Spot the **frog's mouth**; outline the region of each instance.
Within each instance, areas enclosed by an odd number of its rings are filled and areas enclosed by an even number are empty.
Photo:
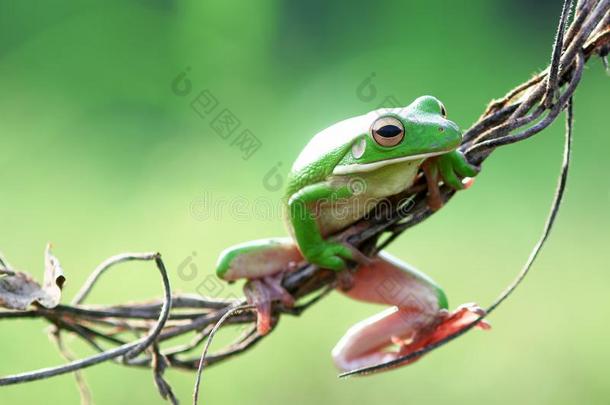
[[[336,166],[333,170],[333,175],[342,175],[355,173],[370,172],[386,166],[398,163],[412,161],[423,160],[427,158],[444,154],[449,152],[450,150],[443,151],[419,154],[417,155],[406,156],[366,163],[356,163]]]

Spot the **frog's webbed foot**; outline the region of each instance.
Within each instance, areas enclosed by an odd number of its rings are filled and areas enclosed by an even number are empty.
[[[357,263],[366,265],[370,264],[370,259],[347,241],[340,239],[336,241],[325,241],[317,244],[311,251],[307,252],[306,259],[311,263],[323,268],[338,271],[343,271],[347,269],[347,261],[352,261]]]
[[[445,310],[440,310],[435,313],[428,313],[424,311],[394,307],[388,309],[353,326],[334,348],[332,353],[335,364],[343,372],[388,362],[401,358],[438,341],[460,330],[479,317],[482,309],[472,303],[460,307],[450,314]],[[418,356],[395,366],[399,367],[411,364],[422,357]],[[485,330],[491,327],[485,320],[478,322],[477,327]]]
[[[474,303],[468,303],[461,305],[451,313],[447,312],[446,310],[439,313],[439,317],[437,323],[432,327],[419,333],[416,338],[406,344],[400,346],[398,353],[398,357],[405,356],[415,351],[435,343],[445,338],[458,332],[483,315],[485,315],[485,310]],[[482,320],[477,323],[476,327],[482,330],[491,330],[491,326],[486,320]],[[417,357],[414,361],[420,357]],[[412,363],[410,362],[404,364]]]
[[[452,334],[457,332],[476,320],[481,316],[485,315],[486,311],[475,303],[467,303],[459,306],[451,313],[446,313],[441,322],[435,329],[434,333],[430,335],[430,340],[424,343],[427,345],[431,343],[434,343]],[[491,329],[491,325],[486,320],[482,320],[477,323],[476,327],[483,330],[487,330]]]
[[[372,259],[366,255],[348,241],[350,235],[343,235],[338,239],[352,254],[351,260],[361,266],[370,266],[372,263]],[[353,273],[354,269],[347,267],[337,273],[337,287],[342,291],[347,291],[353,288],[355,281]]]
[[[354,286],[345,294],[357,300],[393,306],[384,311],[358,323],[349,329],[332,351],[333,359],[338,368],[345,372],[395,360],[438,341],[460,330],[483,314],[483,310],[474,304],[462,305],[450,314],[447,310],[447,300],[441,289],[428,278],[383,252],[368,266],[361,266],[354,276]],[[490,326],[484,321],[480,321],[477,326],[487,330]],[[418,357],[401,364],[405,365],[417,361]]]
[[[456,190],[461,190],[469,188],[473,183],[474,179],[472,178],[478,174],[479,169],[470,164],[460,152],[456,150],[445,154],[427,159],[422,165],[428,188],[428,205],[434,211],[440,209],[443,205],[439,187],[439,181],[443,180],[443,183]]]
[[[366,224],[357,224],[341,234],[336,238],[337,241],[350,251],[350,260],[360,265],[369,265],[372,263],[372,259],[361,251],[350,242],[350,238],[358,234],[366,229]]]
[[[244,287],[244,293],[249,304],[254,305],[257,311],[257,330],[260,335],[266,335],[272,328],[272,304],[279,301],[285,306],[291,308],[294,304],[294,299],[290,293],[284,289],[281,284],[283,273],[263,277],[262,278],[249,280]]]

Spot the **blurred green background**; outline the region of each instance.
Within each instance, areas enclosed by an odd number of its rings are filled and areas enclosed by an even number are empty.
[[[281,192],[264,185],[264,177],[278,163],[283,176],[309,137],[334,122],[376,108],[389,96],[405,104],[421,94],[433,94],[445,102],[451,118],[465,128],[477,118],[489,101],[546,67],[561,1],[329,1],[244,0],[172,1],[119,0],[103,2],[4,2],[0,4],[0,169],[0,249],[15,266],[41,278],[45,243],[51,240],[68,276],[64,302],[71,298],[93,267],[108,256],[125,251],[162,251],[177,291],[200,293],[221,248],[250,239],[286,234],[276,209]],[[280,328],[254,350],[204,374],[202,397],[207,404],[419,404],[608,403],[610,281],[608,152],[610,137],[602,114],[607,113],[610,82],[599,60],[591,60],[576,97],[574,160],[564,207],[550,241],[523,287],[491,319],[493,331],[471,333],[410,367],[365,378],[338,380],[328,352],[351,324],[381,310],[334,294],[298,319],[284,319]],[[563,123],[559,121],[535,139],[499,150],[488,160],[474,187],[456,198],[446,209],[393,244],[390,251],[434,277],[446,290],[453,306],[473,300],[486,305],[515,276],[542,228],[561,159]],[[38,321],[2,322],[0,376],[63,362]],[[162,403],[149,371],[104,364],[85,371],[96,403]],[[127,265],[107,277],[91,297],[90,303],[119,303],[161,295],[160,281],[152,266]],[[71,375],[0,390],[0,403],[77,403],[79,397]],[[215,115],[226,107],[242,122],[234,136],[247,128],[262,142],[260,148],[246,161],[238,146],[218,136],[209,125]],[[195,375],[171,370],[167,377],[184,403],[189,403]],[[214,114],[200,118],[189,104],[205,89],[219,102]],[[187,69],[192,93],[180,97],[172,91],[172,81]],[[369,102],[357,96],[357,87],[372,74],[377,94]],[[199,269],[194,280],[181,278],[177,269],[189,258]],[[69,339],[79,356],[92,353],[80,343]],[[218,294],[239,293],[216,284]]]

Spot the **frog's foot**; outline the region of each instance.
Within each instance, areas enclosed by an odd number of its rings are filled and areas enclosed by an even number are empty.
[[[449,315],[446,310],[440,310],[435,314],[392,307],[353,326],[333,349],[332,356],[337,367],[344,372],[388,362],[398,359],[436,342],[460,330],[471,322],[477,319],[482,310],[472,304],[468,306],[462,306]],[[422,357],[418,356],[395,366],[399,367],[413,363]],[[482,321],[476,325],[482,329],[490,329],[489,323]]]
[[[428,337],[428,339],[423,341],[418,342],[421,347],[437,342],[448,336],[460,331],[462,329],[473,322],[481,316],[486,314],[485,310],[474,303],[466,303],[468,304],[463,304],[450,314],[446,313],[441,322]],[[491,325],[486,320],[482,320],[477,323],[476,327],[483,330],[487,330],[491,329]]]
[[[472,178],[478,174],[479,169],[471,165],[459,151],[455,150],[446,154],[427,159],[422,165],[428,188],[428,205],[434,212],[444,206],[439,187],[439,181],[443,180],[443,183],[456,190],[462,190],[470,187],[473,182]]]
[[[355,236],[366,230],[367,225],[364,223],[358,223],[349,227],[349,229],[341,233],[336,239],[339,242],[345,246],[351,252],[352,260],[360,265],[364,265],[369,266],[372,262],[372,258],[366,255],[357,248],[350,242],[350,238]]]
[[[343,293],[356,300],[393,306],[384,311],[358,323],[349,329],[332,351],[334,362],[341,371],[348,371],[394,360],[441,340],[465,327],[484,313],[482,309],[473,304],[462,305],[450,314],[447,310],[447,298],[440,288],[431,280],[421,273],[382,251],[369,266],[360,266],[359,270],[353,274],[353,288]],[[490,326],[484,321],[480,321],[477,326],[487,330]],[[406,365],[417,360],[420,356],[399,365]]]
[[[340,272],[347,269],[347,261],[351,261],[361,265],[370,265],[371,259],[354,246],[348,240],[349,236],[346,235],[333,240],[319,242],[306,252],[305,256],[308,262],[316,265],[320,267]]]
[[[314,264],[322,268],[338,271],[346,270],[347,266],[346,260],[351,260],[356,261],[356,257],[360,258],[365,255],[359,252],[355,253],[358,250],[346,243],[340,242],[323,242],[314,246],[310,251],[306,252],[305,257],[309,263]]]
[[[348,249],[351,255],[350,259],[358,264],[367,266],[372,263],[372,259],[366,255],[361,251],[349,242],[349,237],[353,235],[349,234],[346,234],[338,238],[339,242]],[[359,227],[355,227],[358,229],[363,229]]]
[[[414,329],[433,321],[434,319],[422,314],[411,314],[396,307],[392,307],[351,327],[332,350],[332,357],[335,364],[338,369],[345,372],[394,360],[399,356],[399,350],[389,351],[391,347],[400,340],[410,340]]]
[[[294,306],[294,298],[281,286],[282,274],[275,274],[277,275],[267,276],[257,279],[249,280],[244,287],[244,293],[249,304],[255,306],[257,313],[257,330],[260,335],[266,335],[272,328],[273,319],[272,314],[272,306],[273,302],[281,302],[284,306],[289,307]]]
[[[485,315],[485,310],[474,303],[468,303],[460,306],[450,314],[445,311],[441,312],[437,324],[422,331],[416,335],[414,339],[399,346],[398,356],[400,357],[408,355],[429,345],[434,344],[460,331],[478,319],[480,316]],[[474,327],[483,330],[491,330],[491,326],[486,320],[481,320]],[[401,365],[409,364],[422,357],[419,356]]]

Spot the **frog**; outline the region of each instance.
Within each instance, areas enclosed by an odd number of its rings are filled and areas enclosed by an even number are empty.
[[[446,293],[428,276],[383,250],[370,258],[349,244],[347,239],[334,236],[358,223],[369,214],[384,200],[409,190],[419,176],[424,176],[427,187],[427,203],[431,210],[438,210],[443,204],[439,191],[440,183],[457,190],[468,189],[480,169],[469,164],[458,148],[463,137],[459,126],[448,118],[444,104],[434,96],[421,96],[405,107],[383,108],[337,122],[313,136],[296,158],[289,174],[283,199],[285,221],[289,236],[263,239],[242,243],[224,250],[220,255],[216,267],[216,275],[227,282],[247,279],[244,291],[248,302],[256,308],[258,334],[265,335],[274,327],[271,304],[277,301],[288,307],[294,306],[294,299],[281,285],[283,276],[306,262],[337,273],[340,292],[355,300],[385,305],[387,309],[350,327],[330,353],[338,369],[344,372],[397,359],[458,331],[484,314],[484,310],[474,303],[463,304],[450,313]],[[489,324],[482,319],[477,325],[480,329],[489,329]]]

